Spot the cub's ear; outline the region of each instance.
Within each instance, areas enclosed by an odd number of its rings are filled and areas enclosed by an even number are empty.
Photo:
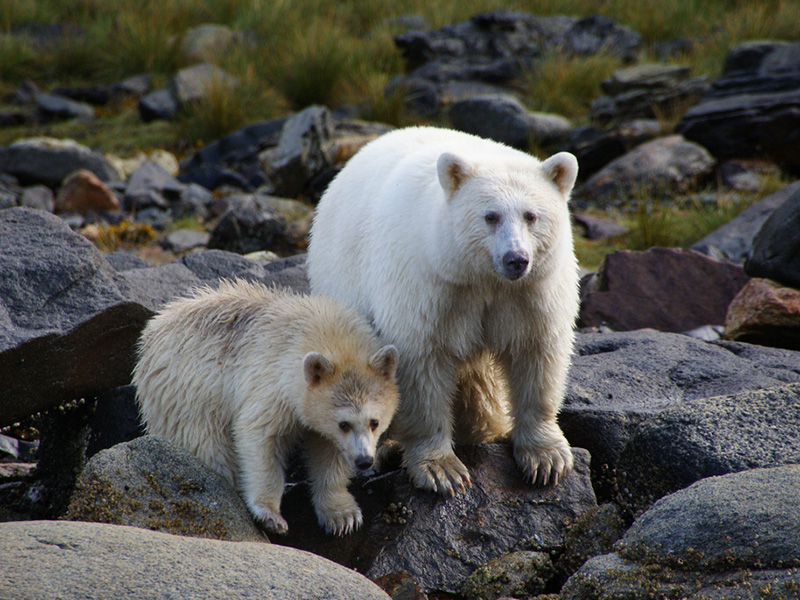
[[[437,171],[440,184],[449,198],[467,179],[473,176],[473,168],[462,158],[450,153],[442,153],[438,159],[437,164]]]
[[[370,366],[381,375],[388,379],[394,378],[397,366],[399,355],[395,346],[391,345],[387,345],[376,352],[370,359]]]
[[[335,369],[333,363],[325,356],[317,352],[310,352],[303,358],[303,368],[305,380],[311,388],[319,384],[328,376],[332,375]]]
[[[566,152],[560,152],[541,162],[541,167],[546,176],[555,184],[563,196],[567,199],[574,186],[578,172],[578,162],[576,158],[573,154]]]

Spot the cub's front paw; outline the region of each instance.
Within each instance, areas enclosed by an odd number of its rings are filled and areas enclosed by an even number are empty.
[[[435,457],[423,457],[417,460],[413,460],[413,455],[407,452],[405,456],[406,467],[409,477],[414,485],[418,488],[452,496],[458,491],[463,492],[472,485],[468,469],[452,452]]]
[[[253,504],[248,506],[254,517],[269,531],[278,534],[283,535],[288,532],[288,523],[281,517],[280,513],[266,507],[257,504]]]
[[[550,445],[544,445],[522,446],[518,444],[514,444],[514,456],[517,464],[527,479],[544,486],[551,482],[554,486],[571,471],[573,466],[573,456],[570,448],[566,440]]]
[[[317,515],[319,523],[328,534],[340,536],[348,534],[356,530],[362,525],[363,521],[362,512],[354,499],[344,507],[336,509],[317,508]]]

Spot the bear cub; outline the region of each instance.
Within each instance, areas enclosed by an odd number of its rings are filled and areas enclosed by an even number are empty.
[[[244,281],[223,282],[218,289],[200,288],[193,297],[172,302],[150,321],[140,337],[138,362],[133,375],[140,410],[149,434],[162,437],[188,449],[238,488],[252,514],[271,532],[286,533],[289,527],[280,512],[287,461],[297,442],[306,450],[313,504],[320,524],[328,533],[343,535],[362,525],[362,511],[346,488],[355,470],[371,469],[380,435],[387,429],[398,405],[398,392],[394,378],[399,355],[393,345],[381,346],[365,319],[339,302],[318,296],[303,296]]]

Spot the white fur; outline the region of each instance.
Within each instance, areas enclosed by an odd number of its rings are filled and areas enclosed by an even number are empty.
[[[500,144],[458,132],[433,128],[410,128],[389,133],[363,147],[334,180],[319,203],[312,228],[307,268],[313,292],[341,299],[370,318],[383,341],[396,345],[400,352],[398,375],[402,403],[391,431],[404,446],[404,462],[414,483],[423,488],[452,493],[470,483],[468,471],[453,452],[454,436],[460,441],[485,441],[511,434],[516,461],[526,476],[544,482],[562,477],[572,468],[572,453],[555,420],[563,398],[573,342],[573,324],[578,311],[577,274],[567,202],[577,174],[577,160],[566,152],[543,161]]]
[[[302,439],[308,453],[313,502],[321,525],[329,532],[342,534],[358,527],[362,519],[360,509],[346,488],[355,467],[366,468],[373,459],[379,436],[388,427],[399,400],[394,379],[398,351],[392,346],[381,347],[368,324],[358,313],[331,299],[293,295],[242,281],[221,284],[219,290],[202,289],[192,298],[176,301],[166,306],[145,328],[140,343],[140,358],[134,372],[138,403],[149,434],[167,438],[192,452],[238,487],[252,513],[271,530],[282,534],[288,527],[280,512],[286,463],[294,445]]]

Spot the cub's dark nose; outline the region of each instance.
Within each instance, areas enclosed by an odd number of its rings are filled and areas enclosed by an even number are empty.
[[[504,274],[508,279],[513,280],[519,279],[521,277],[527,272],[529,261],[528,257],[521,253],[510,251],[504,255],[502,260],[505,272]]]
[[[373,458],[369,456],[360,456],[355,459],[355,464],[358,470],[364,471],[372,467],[373,463]]]

